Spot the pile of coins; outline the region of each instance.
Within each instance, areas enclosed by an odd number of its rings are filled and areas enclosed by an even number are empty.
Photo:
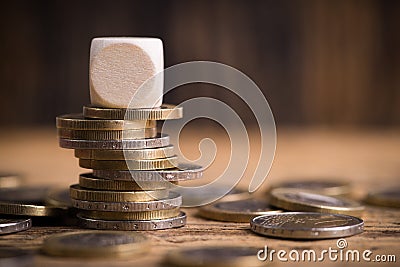
[[[217,202],[199,209],[199,215],[208,219],[233,222],[250,222],[251,228],[256,233],[268,236],[295,239],[319,239],[349,236],[363,232],[363,220],[353,216],[361,216],[364,208],[360,203],[343,197],[350,193],[351,189],[348,183],[336,181],[310,181],[296,182],[286,182],[274,186],[269,190],[266,198],[262,199],[245,199],[233,201],[223,201]]]
[[[75,149],[75,155],[79,160],[80,168],[94,169],[92,173],[81,174],[79,178],[79,184],[70,185],[70,195],[73,206],[79,210],[77,216],[81,226],[96,229],[129,230],[154,230],[185,226],[186,216],[180,209],[182,201],[181,195],[168,190],[172,183],[184,180],[195,179],[202,177],[203,170],[200,166],[192,165],[179,165],[173,151],[173,146],[169,144],[169,135],[157,133],[157,120],[178,119],[182,117],[182,108],[169,105],[163,105],[159,108],[147,109],[133,109],[103,108],[88,106],[83,107],[83,114],[73,114],[60,116],[56,119],[60,146],[64,148]]]

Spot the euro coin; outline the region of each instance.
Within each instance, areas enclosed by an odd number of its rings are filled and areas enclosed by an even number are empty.
[[[0,235],[3,234],[7,234],[14,233],[30,229],[32,225],[32,223],[31,219],[1,219],[0,217]]]
[[[198,165],[188,164],[180,164],[175,168],[168,169],[162,170],[140,170],[142,171],[134,170],[129,171],[107,170],[93,170],[93,175],[97,177],[102,178],[117,180],[140,181],[161,181],[165,180],[170,181],[183,181],[197,179],[201,178],[203,174],[204,168]]]
[[[221,221],[238,222],[238,223],[243,222],[247,223],[253,218],[260,215],[272,213],[281,212],[275,208],[270,206],[269,203],[263,200],[251,199],[247,199],[245,200],[231,201],[217,202],[199,209],[199,215],[205,218]]]
[[[171,218],[156,220],[105,220],[93,219],[87,218],[80,214],[77,215],[80,225],[85,228],[107,230],[121,230],[128,231],[137,230],[141,231],[158,230],[175,228],[184,226],[186,223],[186,215],[183,211],[176,217]]]
[[[140,120],[134,121],[114,120],[94,119],[90,119],[84,118],[83,114],[68,114],[56,117],[56,127],[61,128],[81,130],[127,130],[148,128],[152,128],[156,127],[156,121],[150,121]]]
[[[183,108],[168,104],[162,104],[160,108],[144,109],[131,109],[113,108],[109,108],[89,106],[83,106],[83,113],[86,118],[111,119],[130,120],[160,120],[179,119],[183,117]]]
[[[141,160],[152,159],[165,158],[170,157],[174,155],[173,146],[169,144],[169,146],[154,148],[123,150],[117,150],[87,149],[75,149],[75,157],[82,159],[107,160],[134,160],[143,159]]]
[[[88,201],[76,199],[71,199],[74,207],[78,209],[87,210],[104,211],[127,212],[146,211],[168,209],[172,209],[181,206],[182,202],[182,198],[179,194],[174,192],[170,192],[168,197],[157,200],[144,201],[128,202],[110,202],[92,201]]]
[[[153,138],[136,139],[116,140],[106,140],[100,141],[86,140],[64,139],[63,138],[59,139],[59,143],[60,147],[70,149],[111,149],[109,150],[116,149],[120,150],[123,149],[142,149],[149,148],[164,147],[169,145],[169,136],[164,134],[158,134],[158,136]]]
[[[316,239],[337,238],[351,236],[357,234],[362,233],[364,224],[363,220],[355,217],[341,214],[332,214],[308,212],[282,212],[284,213],[271,214],[259,216],[252,219],[250,223],[251,230],[259,234],[272,237],[295,239]]]
[[[70,186],[70,194],[71,198],[76,199],[90,201],[115,202],[122,202],[147,201],[164,198],[168,196],[169,191],[165,190],[143,191],[107,191],[87,189],[83,188],[76,184]]]
[[[357,202],[347,199],[305,192],[300,191],[296,189],[290,189],[278,188],[272,190],[270,196],[270,201],[271,205],[275,206],[282,209],[290,211],[305,211],[314,212],[331,213],[352,215],[356,216],[361,215],[364,210],[364,206]]]
[[[152,170],[174,168],[178,163],[178,158],[175,156],[167,158],[156,159],[142,160],[118,160],[114,161],[110,160],[93,160],[79,159],[79,166],[83,168],[89,169],[102,170]]]
[[[306,180],[302,181],[288,181],[277,184],[271,188],[282,188],[297,189],[306,192],[321,194],[331,196],[337,196],[349,194],[351,191],[351,187],[348,182],[332,180]]]

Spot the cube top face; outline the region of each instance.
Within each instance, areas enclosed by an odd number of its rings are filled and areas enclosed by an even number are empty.
[[[138,91],[142,84],[159,72],[163,71],[163,51],[162,40],[155,38],[109,37],[111,38],[96,38],[92,40],[90,55],[90,91],[91,103],[96,106],[114,108],[146,108],[151,108],[162,105],[163,86],[162,76],[151,83],[146,83],[146,86]]]

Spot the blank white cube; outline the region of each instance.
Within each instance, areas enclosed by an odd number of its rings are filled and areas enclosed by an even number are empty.
[[[157,75],[157,79],[153,79],[151,83],[146,83],[146,86],[138,90],[144,82],[152,77],[157,73],[162,72],[164,68],[163,55],[163,45],[161,40],[157,38],[109,37],[97,38],[92,40],[90,54],[89,80],[90,84],[90,96],[92,105],[101,107],[114,108],[151,108],[161,106],[163,93],[163,74]]]

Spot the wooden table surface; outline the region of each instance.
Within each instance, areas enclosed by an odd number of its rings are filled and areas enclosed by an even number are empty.
[[[270,173],[262,187],[254,196],[262,197],[265,190],[272,184],[286,179],[299,180],[306,178],[322,179],[331,177],[350,181],[354,187],[354,198],[361,198],[369,191],[380,188],[389,187],[400,184],[400,129],[357,129],[301,128],[277,128],[278,140],[274,163]],[[319,251],[330,248],[336,249],[336,239],[316,241],[293,241],[269,238],[253,234],[246,223],[230,223],[207,220],[197,217],[195,208],[187,209],[188,219],[186,226],[178,229],[144,232],[152,242],[152,250],[146,255],[136,258],[104,260],[100,259],[91,260],[55,258],[39,255],[35,257],[36,266],[159,266],[166,252],[184,247],[219,245],[238,245],[264,248],[265,245],[275,250],[312,249]],[[0,171],[10,171],[25,174],[26,184],[49,184],[59,187],[66,187],[70,184],[77,183],[79,173],[87,171],[78,167],[78,162],[73,155],[73,151],[59,148],[55,128],[0,129]],[[346,238],[349,249],[372,250],[374,255],[381,254],[394,254],[400,262],[400,209],[367,207],[363,218],[365,222],[365,233]],[[76,227],[50,227],[36,226],[29,230],[14,234],[0,236],[0,246],[15,246],[28,249],[39,249],[43,239],[52,234],[80,229]],[[207,170],[204,180],[213,180],[223,169],[228,157],[229,146],[224,145],[227,137],[218,130],[207,131],[214,139],[219,149],[215,164]],[[183,132],[181,146],[186,155],[192,159],[198,157],[197,142],[203,137],[204,131],[188,130]],[[256,149],[253,149],[249,169],[238,187],[247,188],[251,171],[255,165]],[[365,266],[396,266],[396,263],[381,263],[371,262]],[[346,263],[326,261],[315,265],[341,265]],[[251,146],[257,149],[257,139],[251,135]],[[275,262],[275,264],[285,266],[290,263]],[[308,267],[311,263],[302,263]],[[366,263],[353,263],[357,265]]]

